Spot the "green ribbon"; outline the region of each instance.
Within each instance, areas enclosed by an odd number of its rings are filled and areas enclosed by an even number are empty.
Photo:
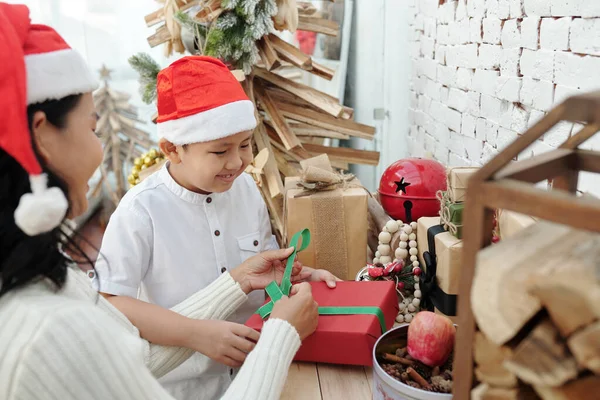
[[[273,309],[274,304],[284,296],[289,296],[292,285],[291,280],[291,275],[294,263],[297,253],[307,248],[310,243],[311,237],[310,232],[307,228],[295,234],[290,241],[290,245],[294,250],[287,260],[286,266],[282,280],[281,285],[278,285],[276,281],[272,281],[265,289],[270,298],[270,302],[260,307],[257,312],[263,320],[270,315]],[[382,332],[383,333],[387,331],[385,320],[383,312],[379,307],[369,306],[339,306],[335,307],[318,307],[319,315],[373,315],[378,318]],[[301,238],[301,246],[298,248],[298,243]]]

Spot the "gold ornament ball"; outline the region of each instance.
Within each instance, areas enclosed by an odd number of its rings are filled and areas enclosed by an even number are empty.
[[[154,160],[151,157],[147,156],[144,159],[144,164],[149,167],[150,166],[152,165]]]
[[[151,158],[157,158],[158,156],[159,155],[157,150],[155,149],[151,149],[148,154]]]
[[[140,167],[143,165],[143,161],[142,158],[138,157],[134,159],[134,164],[136,167]]]

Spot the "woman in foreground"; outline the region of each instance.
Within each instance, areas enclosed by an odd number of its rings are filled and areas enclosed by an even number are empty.
[[[182,348],[152,345],[141,339],[138,329],[118,310],[91,288],[90,281],[61,250],[68,248],[85,257],[65,234],[67,230],[66,219],[81,215],[87,208],[87,182],[102,160],[102,148],[95,134],[96,114],[91,93],[96,87],[93,77],[82,59],[50,27],[30,25],[28,8],[0,3],[0,107],[4,114],[0,119],[0,360],[0,399],[171,399],[156,379],[185,361],[194,351]],[[317,308],[307,283],[295,287],[294,297],[283,299],[277,303],[255,347],[248,355],[240,372],[223,398],[228,399],[279,399],[289,366],[301,340],[313,332],[317,322]],[[263,287],[275,276],[280,276],[283,269],[281,261],[291,252],[280,250],[261,254],[248,260],[230,274],[226,273],[211,285],[175,307],[174,311],[192,319],[224,319],[245,301],[248,290]]]

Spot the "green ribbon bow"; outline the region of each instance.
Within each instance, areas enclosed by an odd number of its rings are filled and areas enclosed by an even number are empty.
[[[281,285],[278,285],[276,281],[272,281],[265,289],[270,298],[270,302],[260,307],[257,312],[263,320],[270,315],[273,309],[274,304],[284,296],[289,296],[292,285],[291,281],[291,277],[293,266],[297,253],[307,248],[310,243],[311,237],[309,229],[304,229],[293,236],[291,240],[290,245],[294,250],[287,260],[286,266],[282,280]],[[341,306],[337,307],[319,307],[318,311],[320,315],[354,315],[358,314],[365,315],[373,315],[378,318],[382,332],[383,333],[387,331],[385,320],[383,312],[379,307],[361,306]],[[298,246],[298,241],[302,239],[300,248]]]

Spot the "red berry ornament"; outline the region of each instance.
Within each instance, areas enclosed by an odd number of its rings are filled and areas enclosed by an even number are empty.
[[[419,267],[415,267],[412,272],[416,276],[420,276],[421,274],[421,269]]]
[[[501,239],[497,236],[493,236],[492,239],[492,243],[494,243],[494,244],[499,242],[500,240]]]
[[[394,273],[395,267],[394,263],[390,263],[389,265],[384,268],[384,276],[389,276],[393,271]]]
[[[401,261],[397,261],[391,264],[395,265],[394,266],[394,268],[393,272],[395,273],[399,273],[403,270],[404,266],[404,261],[400,260]]]
[[[384,272],[383,268],[379,268],[375,267],[376,268],[369,268],[368,273],[370,277],[374,278],[378,278],[383,276]]]
[[[398,290],[400,291],[404,290],[405,286],[404,282],[398,282],[397,287]]]

